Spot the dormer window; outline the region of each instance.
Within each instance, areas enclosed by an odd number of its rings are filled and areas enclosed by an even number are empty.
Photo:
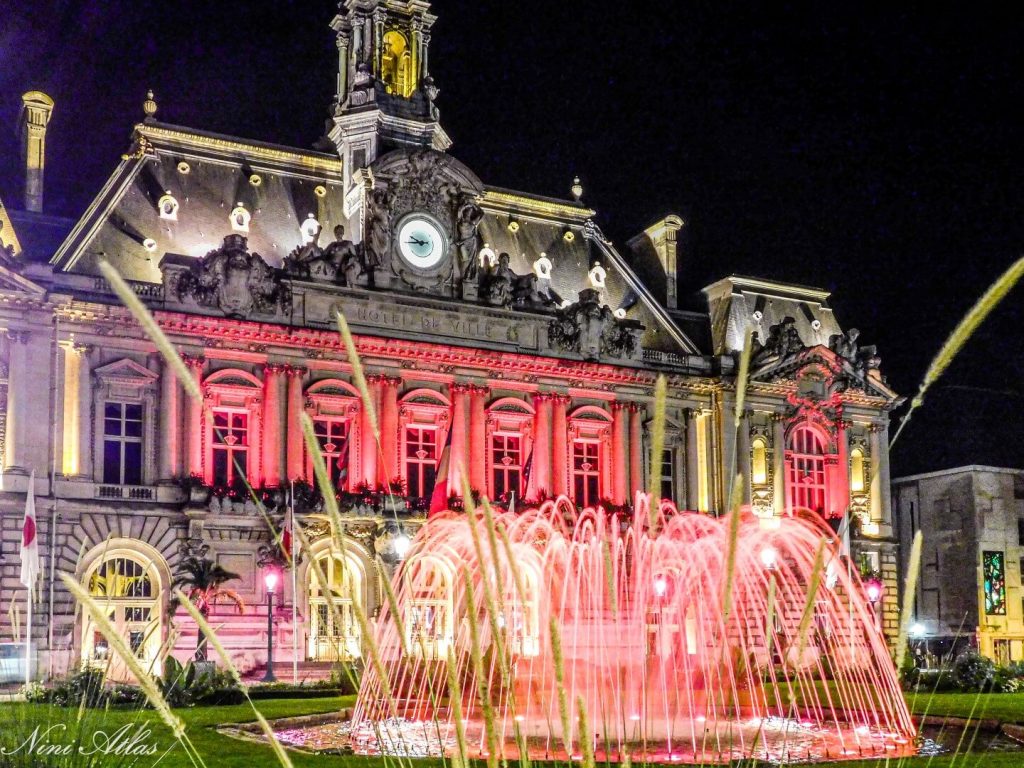
[[[553,264],[543,251],[538,258],[538,259],[533,262],[533,270],[538,279],[547,280],[551,278]]]
[[[233,230],[239,232],[248,232],[251,215],[245,208],[243,203],[239,202],[230,214],[230,222]]]
[[[158,200],[158,209],[160,218],[172,221],[177,221],[177,215],[179,207],[179,203],[169,190]]]
[[[588,275],[589,282],[591,287],[597,290],[602,290],[605,288],[605,284],[607,273],[605,269],[601,266],[600,262],[594,262],[594,263]]]

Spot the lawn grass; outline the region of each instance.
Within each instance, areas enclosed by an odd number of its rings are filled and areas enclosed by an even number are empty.
[[[69,723],[68,734],[72,733],[74,723],[87,739],[96,729],[111,733],[124,725],[144,724],[152,730],[149,742],[168,752],[157,764],[156,757],[142,757],[132,760],[113,755],[93,765],[147,768],[155,764],[163,768],[189,768],[192,764],[182,748],[174,742],[169,730],[151,710],[86,710],[80,722],[78,709],[24,704],[0,704],[0,740],[8,749],[26,739],[36,724]],[[223,766],[227,768],[259,768],[278,765],[269,747],[219,734],[215,729],[218,725],[253,721],[252,709],[247,705],[204,707],[174,710],[185,722],[188,735],[208,766]],[[932,695],[909,696],[908,702],[915,713],[955,717],[991,718],[1006,722],[1024,723],[1024,693],[984,695],[957,693],[939,693]],[[1024,762],[1023,753],[970,753],[961,755],[886,761],[882,760],[849,761],[817,764],[829,768],[925,768],[1019,768]],[[281,699],[256,702],[260,712],[269,719],[337,711],[354,703],[353,695],[318,699]],[[294,766],[316,768],[380,768],[382,760],[355,756],[315,755],[290,752]],[[39,761],[39,765],[86,765],[82,762]],[[411,762],[417,766],[437,765],[439,761],[417,760]],[[33,765],[37,763],[13,761],[12,765]],[[10,764],[0,757],[0,767]]]

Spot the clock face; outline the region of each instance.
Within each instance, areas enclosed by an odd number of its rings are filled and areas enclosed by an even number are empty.
[[[434,221],[421,215],[412,215],[405,219],[398,228],[399,251],[403,259],[412,267],[419,270],[429,270],[438,265],[443,258],[446,248],[445,238],[440,228]]]

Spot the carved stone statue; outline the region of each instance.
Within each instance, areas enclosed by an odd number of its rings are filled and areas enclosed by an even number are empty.
[[[756,351],[752,358],[752,364],[761,365],[774,358],[785,358],[801,352],[805,347],[796,327],[794,318],[787,316],[778,323],[770,326],[768,336],[763,345]]]
[[[859,376],[864,377],[870,371],[880,368],[881,360],[877,353],[876,345],[860,346],[858,340],[860,333],[857,328],[850,328],[845,334],[836,334],[830,337],[829,344],[830,349],[840,357],[853,365]]]
[[[170,282],[164,283],[171,285],[179,300],[193,299],[198,305],[217,307],[227,316],[244,318],[252,313],[273,314],[279,311],[286,313],[290,311],[291,294],[288,285],[282,278],[282,271],[271,267],[257,254],[248,252],[247,240],[243,235],[234,234],[226,236],[220,249],[212,251]]]
[[[548,326],[549,340],[556,348],[577,352],[590,361],[598,361],[602,355],[621,358],[631,358],[640,353],[639,338],[642,327],[637,323],[617,320],[610,307],[600,305],[598,290],[591,288],[580,291],[578,302],[560,310]]]
[[[368,208],[369,223],[368,228],[368,242],[365,249],[365,265],[368,272],[372,275],[373,271],[379,268],[386,263],[391,237],[391,196],[386,190],[376,189],[371,192]]]
[[[0,220],[0,265],[9,269],[14,269],[17,263],[15,257],[13,244],[5,244],[3,240],[2,230],[4,225]]]
[[[355,287],[359,276],[363,273],[363,261],[356,244],[345,238],[345,227],[340,224],[333,229],[335,240],[324,249],[322,260],[332,268],[335,281],[341,276],[348,287]]]
[[[457,239],[456,244],[458,258],[456,279],[475,280],[477,276],[477,261],[476,256],[480,248],[478,230],[480,224],[484,216],[482,209],[476,204],[474,196],[466,194],[460,196],[456,220]]]
[[[510,254],[502,252],[498,257],[497,264],[481,275],[481,295],[487,303],[493,306],[509,307],[513,300],[513,287],[517,276],[510,267]]]

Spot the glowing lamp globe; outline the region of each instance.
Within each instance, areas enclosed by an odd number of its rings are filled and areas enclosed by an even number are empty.
[[[778,557],[777,551],[773,547],[767,546],[759,552],[759,558],[763,566],[767,569],[774,569],[776,565]]]
[[[880,580],[876,579],[871,579],[864,582],[865,594],[869,602],[873,603],[877,603],[883,595],[884,587]]]
[[[264,576],[264,583],[269,593],[274,591],[278,580],[278,576],[275,570],[268,570]]]
[[[403,533],[395,537],[393,541],[393,547],[395,553],[399,559],[404,559],[408,553],[411,546],[411,540],[408,535]]]
[[[663,597],[667,591],[667,583],[666,579],[660,577],[655,580],[653,587],[655,595],[659,597]]]

